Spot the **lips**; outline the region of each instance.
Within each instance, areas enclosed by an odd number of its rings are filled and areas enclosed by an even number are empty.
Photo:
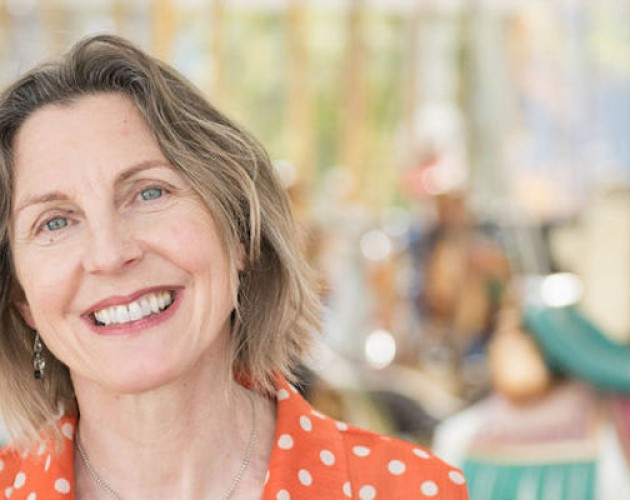
[[[162,313],[170,306],[174,299],[174,291],[164,291],[146,294],[138,299],[127,304],[116,305],[101,309],[93,312],[92,315],[97,326],[106,326],[114,324],[123,324],[137,321],[150,316]]]
[[[141,323],[164,314],[172,305],[176,301],[177,295],[176,289],[161,288],[146,289],[127,296],[111,297],[93,306],[83,316],[96,328],[118,327],[124,327],[125,325]]]

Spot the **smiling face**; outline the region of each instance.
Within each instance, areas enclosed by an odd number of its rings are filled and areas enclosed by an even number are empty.
[[[12,248],[17,277],[26,299],[18,306],[27,322],[38,331],[49,349],[69,367],[75,383],[97,384],[113,392],[132,393],[156,388],[209,366],[224,371],[233,301],[230,286],[231,271],[219,232],[208,210],[184,178],[171,167],[139,112],[129,98],[113,93],[80,98],[70,105],[49,105],[33,113],[20,128],[14,143],[14,164],[15,172],[12,223]]]

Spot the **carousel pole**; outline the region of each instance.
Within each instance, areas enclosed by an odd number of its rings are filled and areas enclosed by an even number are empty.
[[[314,175],[315,153],[314,143],[312,90],[309,77],[310,73],[307,43],[307,13],[305,0],[289,0],[287,8],[287,40],[288,62],[288,95],[287,112],[288,148],[290,162],[296,167],[301,185],[311,186]]]
[[[171,53],[176,27],[176,13],[172,0],[155,0],[151,3],[152,7],[152,37],[153,53],[159,58],[165,61],[171,60]]]
[[[505,142],[506,130],[508,123],[506,116],[510,101],[507,97],[508,88],[506,36],[505,31],[506,22],[502,14],[479,1],[467,3],[462,10],[462,28],[460,63],[461,81],[461,105],[466,114],[467,145],[470,161],[470,184],[469,193],[472,205],[477,209],[482,209],[498,200],[507,202],[505,162],[502,146]]]
[[[45,42],[45,46],[49,51],[46,55],[57,54],[63,50],[65,41],[63,28],[64,12],[60,4],[59,0],[39,0],[38,5],[39,22],[43,30]]]
[[[227,99],[226,82],[225,74],[226,76],[225,37],[225,0],[211,0],[211,28],[208,32],[208,40],[210,48],[211,60],[208,66],[210,94],[215,102],[223,102]]]
[[[419,6],[413,6],[406,25],[406,36],[407,54],[405,67],[406,71],[402,83],[403,109],[402,108],[405,139],[406,159],[407,164],[413,165],[416,160],[416,148],[415,115],[419,104],[418,91],[419,80],[418,76],[420,55],[418,46],[419,40],[420,20],[421,14]]]
[[[116,32],[122,35],[126,34],[127,8],[127,2],[124,0],[114,0],[111,7],[111,12],[116,28]]]
[[[7,65],[12,44],[12,26],[11,19],[6,4],[6,0],[0,0],[0,66],[6,67]],[[0,79],[0,84],[3,83],[5,76]]]
[[[363,198],[366,184],[365,174],[366,120],[366,92],[365,59],[366,50],[363,32],[365,5],[364,0],[351,0],[348,16],[348,41],[342,78],[343,82],[341,105],[341,135],[340,158],[341,166],[347,169],[354,184],[354,188],[349,201],[358,201]]]

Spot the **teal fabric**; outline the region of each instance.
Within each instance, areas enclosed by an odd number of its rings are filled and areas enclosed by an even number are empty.
[[[587,382],[600,389],[623,393],[630,393],[630,346],[618,344],[612,341],[595,325],[573,306],[558,308],[530,306],[524,310],[524,326],[536,339],[551,369],[564,373]]]
[[[468,459],[463,466],[463,471],[466,476],[471,500],[591,500],[595,498],[595,488],[596,466],[595,462],[585,462],[542,464],[499,464],[487,461]]]

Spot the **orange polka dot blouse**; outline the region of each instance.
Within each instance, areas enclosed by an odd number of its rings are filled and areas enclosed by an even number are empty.
[[[279,379],[276,398],[278,419],[274,446],[264,487],[263,500],[316,500],[427,499],[466,500],[468,496],[464,477],[459,469],[450,466],[419,446],[393,438],[383,436],[336,421],[314,410],[285,379]],[[52,455],[42,446],[27,454],[20,454],[10,447],[0,451],[0,498],[35,500],[74,499],[74,446],[70,445],[57,455]],[[64,418],[60,423],[63,434],[69,441],[73,441],[76,419]]]

